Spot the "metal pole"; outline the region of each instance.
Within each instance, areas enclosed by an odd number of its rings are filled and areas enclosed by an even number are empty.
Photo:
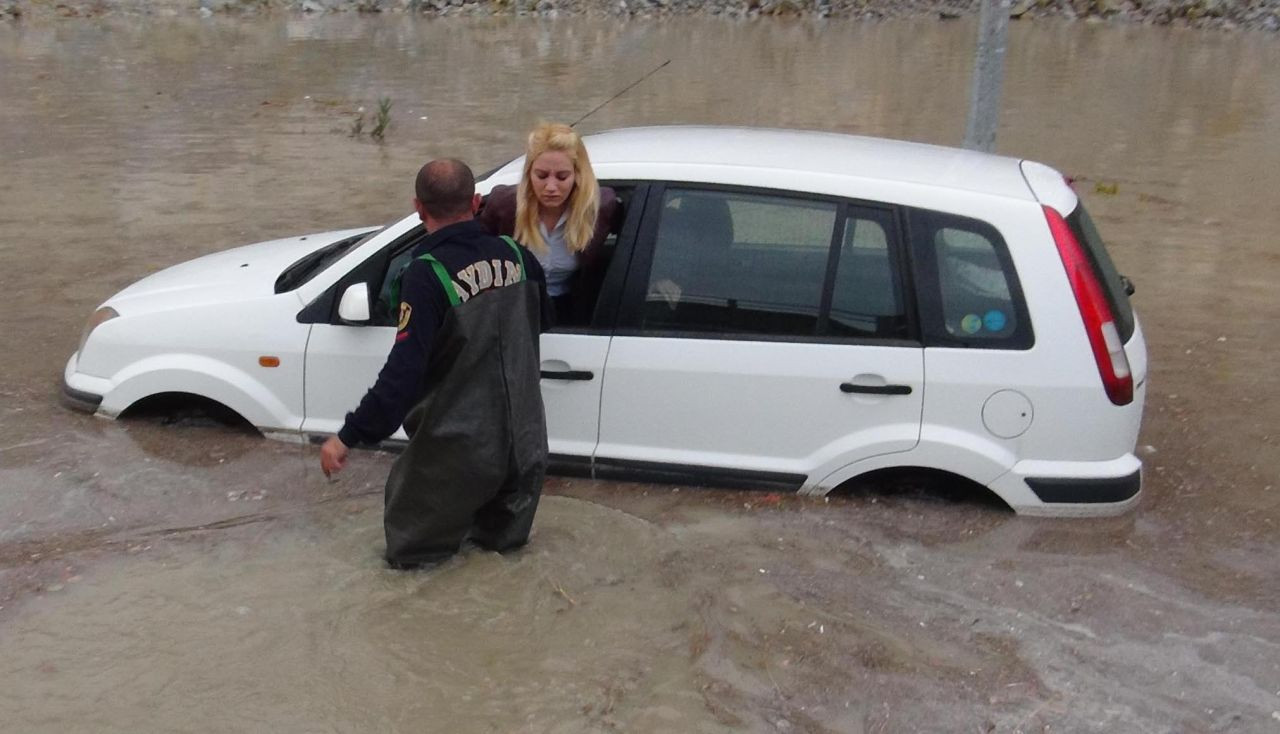
[[[978,41],[973,73],[964,147],[986,152],[994,151],[998,121],[1010,6],[1010,0],[981,0]]]

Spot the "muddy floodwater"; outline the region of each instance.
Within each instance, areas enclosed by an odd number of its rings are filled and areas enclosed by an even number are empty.
[[[1137,510],[1105,521],[1020,519],[989,499],[905,488],[828,499],[552,478],[528,548],[504,557],[471,549],[433,572],[401,574],[381,567],[380,503],[390,455],[360,451],[337,482],[320,475],[315,448],[276,442],[202,418],[170,414],[107,422],[59,406],[59,378],[89,312],[118,289],[153,271],[207,252],[274,237],[391,221],[409,211],[411,175],[429,157],[460,156],[482,171],[517,154],[525,131],[540,118],[574,120],[668,58],[672,63],[583,122],[583,129],[684,122],[815,128],[957,145],[961,138],[975,28],[971,21],[881,23],[459,19],[349,17],[180,20],[105,19],[0,25],[0,617],[0,730],[16,732],[610,732],[1280,732],[1280,345],[1280,46],[1269,36],[1046,22],[1011,27],[998,151],[1046,162],[1074,176],[1121,270],[1132,278],[1152,360],[1141,452],[1147,473]],[[349,135],[361,107],[369,114],[382,96],[394,102],[384,144]]]

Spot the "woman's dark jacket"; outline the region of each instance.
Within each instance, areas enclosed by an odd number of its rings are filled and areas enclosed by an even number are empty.
[[[587,247],[575,254],[580,266],[570,282],[574,323],[585,324],[589,322],[603,281],[607,259],[603,244],[610,233],[616,231],[620,225],[621,209],[615,192],[609,187],[600,187],[600,202],[594,230]],[[491,234],[513,236],[517,206],[517,185],[495,186],[485,199],[477,218]]]

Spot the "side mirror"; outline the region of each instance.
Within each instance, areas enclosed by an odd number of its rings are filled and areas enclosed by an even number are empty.
[[[339,303],[338,312],[339,318],[345,322],[363,323],[370,320],[369,294],[367,283],[361,282],[350,285],[343,294]]]

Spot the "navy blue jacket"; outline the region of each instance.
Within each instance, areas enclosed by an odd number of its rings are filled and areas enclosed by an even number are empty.
[[[519,262],[510,246],[500,238],[493,236],[477,221],[469,220],[444,227],[431,234],[413,250],[413,257],[401,280],[399,322],[394,344],[376,381],[353,412],[348,413],[338,436],[347,447],[362,443],[373,444],[385,439],[397,430],[410,410],[425,395],[427,370],[435,337],[451,306],[440,282],[430,264],[417,258],[427,252],[443,264],[453,280],[457,294],[464,302],[492,288],[517,281]],[[521,246],[525,278],[539,283],[543,294],[543,330],[549,325],[550,304],[546,297],[544,272],[533,254]]]

